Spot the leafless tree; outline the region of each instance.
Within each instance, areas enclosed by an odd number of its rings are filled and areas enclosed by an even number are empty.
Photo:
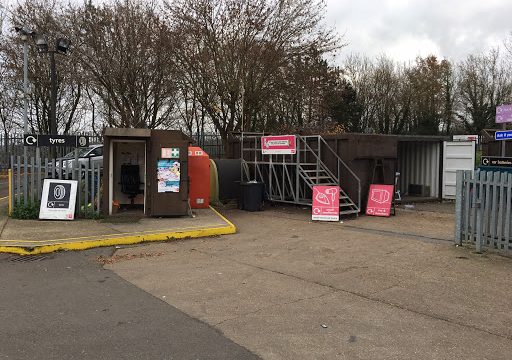
[[[495,49],[486,54],[478,55],[471,55],[458,66],[459,111],[457,115],[464,125],[467,131],[479,134],[484,128],[495,128],[495,122],[496,106],[504,104],[512,101],[512,74],[510,68],[501,58],[499,50]]]
[[[424,58],[417,58],[415,65],[407,71],[407,79],[410,83],[412,92],[411,103],[411,111],[410,132],[418,134],[433,135],[437,134],[444,129],[449,133],[453,114],[453,77],[450,63],[446,60],[439,61],[436,56],[431,55]]]
[[[101,6],[86,5],[71,9],[68,18],[75,26],[72,36],[75,41],[75,52],[79,54],[79,63],[87,77],[87,87],[101,100],[102,106],[95,110],[101,111],[107,125],[118,127],[139,127],[146,128],[169,127],[173,125],[172,115],[176,88],[175,73],[172,58],[174,41],[168,27],[161,19],[154,4],[135,0],[107,2]]]
[[[2,133],[4,140],[5,152],[8,153],[8,140],[9,136],[15,129],[19,127],[19,111],[21,103],[21,92],[20,86],[16,84],[16,79],[13,73],[6,67],[5,54],[1,49],[0,51],[0,124]],[[2,40],[2,36],[0,34],[0,41]]]
[[[77,130],[81,121],[85,117],[85,113],[80,106],[82,95],[82,83],[81,72],[78,66],[77,55],[72,52],[67,56],[56,56],[58,93],[57,106],[57,124],[60,132],[66,133],[72,130]],[[16,26],[29,28],[47,37],[50,48],[54,47],[56,39],[64,35],[66,25],[63,21],[64,13],[62,7],[54,1],[46,0],[26,0],[14,7],[9,17],[9,28]],[[49,57],[45,54],[37,52],[35,46],[29,38],[29,64],[30,98],[29,125],[32,131],[46,133],[50,132],[49,121],[50,97],[50,70]],[[6,64],[15,74],[17,82],[21,84],[23,77],[23,59],[22,42],[19,35],[10,30],[5,37],[5,41],[1,46],[6,55]]]
[[[184,72],[184,85],[187,89],[187,94],[193,94],[227,145],[228,136],[232,131],[264,128],[266,123],[264,108],[279,95],[277,80],[283,77],[290,62],[294,59],[305,55],[313,49],[321,54],[334,49],[338,46],[335,36],[323,28],[321,23],[323,12],[322,4],[313,0],[178,0],[166,3],[166,7],[169,20],[180,43],[175,50],[177,64]],[[299,90],[291,87],[290,91]]]

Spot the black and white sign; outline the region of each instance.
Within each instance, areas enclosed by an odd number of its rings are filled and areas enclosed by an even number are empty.
[[[76,180],[45,179],[44,182],[39,217],[40,219],[59,220],[73,220],[74,216],[76,200],[77,184]]]
[[[65,183],[57,183],[51,182],[49,188],[47,203],[47,208],[54,208],[58,209],[63,208],[69,208],[70,197],[71,191],[71,184]]]
[[[46,135],[28,134],[24,134],[24,146],[35,146],[39,147],[46,146],[54,146],[77,147],[89,147],[89,137],[81,135]]]
[[[486,166],[507,167],[512,167],[512,157],[495,157],[483,156],[481,159],[481,165]]]

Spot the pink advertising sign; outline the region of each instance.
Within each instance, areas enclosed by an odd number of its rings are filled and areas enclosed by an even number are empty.
[[[313,195],[312,216],[312,220],[331,221],[339,221],[339,186],[313,186]]]
[[[261,142],[262,154],[266,154],[270,155],[277,154],[296,154],[296,135],[281,135],[279,136],[261,136]]]
[[[512,122],[512,105],[502,105],[496,107],[496,123],[507,123]]]
[[[370,187],[366,211],[366,215],[374,216],[378,216],[389,217],[391,212],[391,205],[393,197],[394,189],[394,185],[389,185],[371,184]]]

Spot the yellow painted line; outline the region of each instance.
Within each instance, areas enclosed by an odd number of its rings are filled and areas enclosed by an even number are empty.
[[[0,246],[0,252],[12,253],[22,255],[31,255],[55,252],[56,251],[62,251],[83,250],[100,247],[119,245],[131,245],[146,242],[172,240],[187,238],[192,238],[216,236],[236,233],[236,228],[229,226],[218,228],[211,228],[179,232],[175,232],[156,234],[138,235],[128,236],[120,238],[103,239],[88,241],[44,245],[33,248],[18,246]]]
[[[220,213],[214,208],[211,206],[208,207],[213,211],[228,224],[236,229],[236,226],[230,221]]]
[[[36,247],[12,246],[0,246],[0,252],[11,253],[22,255],[32,255],[55,252],[56,251],[63,251],[82,250],[100,247],[119,245],[131,245],[146,242],[172,240],[190,238],[206,237],[224,235],[236,233],[236,227],[228,220],[214,209],[212,209],[215,213],[228,223],[228,226],[205,228],[193,230],[176,231],[163,233],[144,234],[134,235],[128,235],[112,238],[106,238],[95,240],[44,245]]]
[[[155,230],[142,231],[127,233],[121,233],[89,236],[85,237],[61,238],[56,239],[36,240],[30,240],[12,239],[0,240],[0,244],[4,242],[14,242],[35,243],[60,242],[69,242],[87,240],[89,239],[92,240],[100,238],[116,238],[136,235],[153,234],[163,234],[171,232],[179,232],[191,230],[195,230],[206,229],[211,228],[207,226],[197,226],[195,227],[173,228],[169,229],[159,230],[153,229]],[[217,227],[217,225],[212,225],[212,227]]]
[[[119,233],[111,234],[86,236],[82,237],[64,238],[53,239],[43,240],[30,240],[12,239],[0,240],[0,243],[5,242],[14,242],[37,243],[41,243],[59,241],[70,242],[74,240],[81,240],[101,238],[113,238],[144,234],[159,234],[171,232],[179,232],[189,230],[209,228],[208,226],[202,226],[184,227],[178,228],[174,228],[159,230],[153,229],[153,230],[130,232],[132,233]],[[214,224],[213,227],[216,227],[220,224]],[[228,225],[232,225],[228,220],[227,222]]]

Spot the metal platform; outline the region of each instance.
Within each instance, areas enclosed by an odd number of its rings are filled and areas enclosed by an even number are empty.
[[[296,136],[297,154],[287,155],[263,155],[261,147],[261,134],[242,134],[240,145],[242,164],[242,172],[241,177],[242,181],[259,181],[265,183],[268,197],[270,201],[312,206],[312,190],[314,185],[338,185],[340,189],[340,215],[359,214],[361,207],[361,185],[360,180],[357,176],[325,141],[321,136]],[[340,181],[342,174],[353,178],[357,186],[357,197],[352,199],[343,188]],[[327,156],[330,160],[328,165],[326,160]]]

